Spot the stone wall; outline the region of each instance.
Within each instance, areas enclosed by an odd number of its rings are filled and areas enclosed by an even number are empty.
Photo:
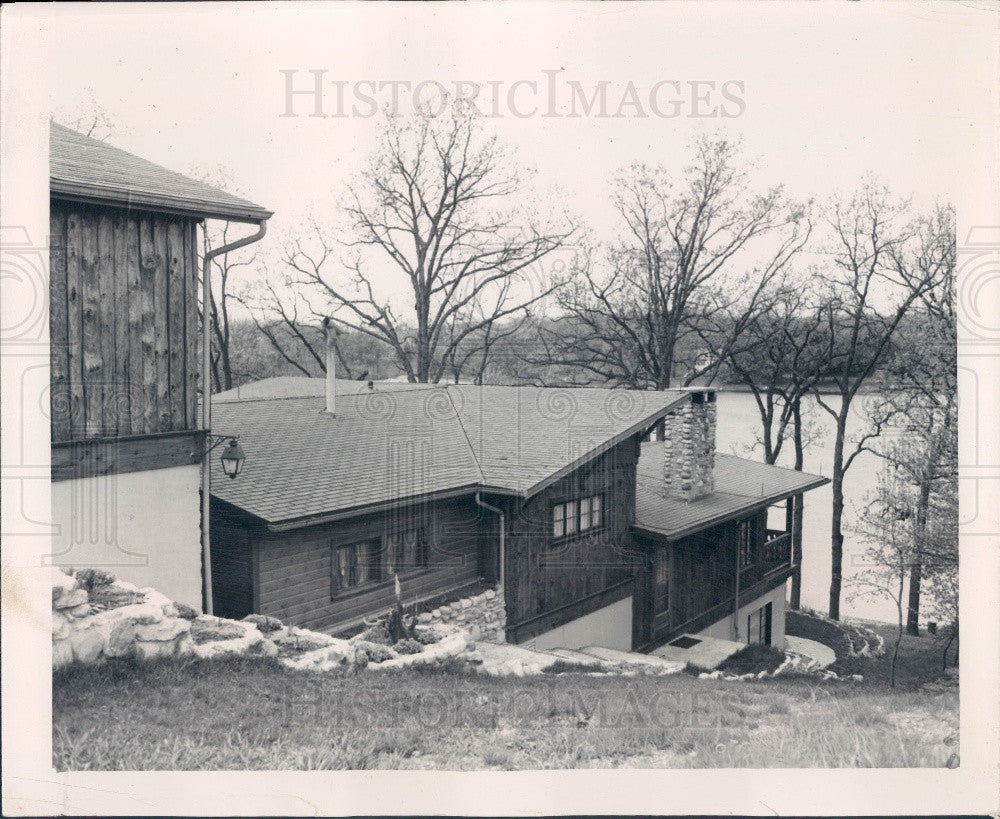
[[[668,495],[681,500],[689,501],[711,494],[714,490],[714,472],[717,406],[714,391],[692,392],[689,401],[676,409],[665,418],[663,457],[663,470],[665,487]]]
[[[490,589],[480,594],[460,599],[431,611],[422,613],[417,618],[417,630],[436,627],[444,627],[449,630],[458,629],[470,631],[474,639],[492,643],[505,643],[506,612],[502,593],[498,590]]]
[[[388,669],[448,662],[456,658],[474,665],[481,660],[474,654],[478,628],[462,627],[476,618],[441,612],[439,621],[419,627],[418,640],[404,639],[392,644],[383,626],[377,625],[348,640],[287,625],[272,617],[252,614],[240,621],[200,614],[187,604],[174,602],[153,588],[140,588],[99,571],[85,569],[71,575],[55,568],[51,570],[52,600],[52,661],[54,669],[74,664],[95,664],[110,658],[133,657],[142,660],[188,657],[208,659],[230,655],[272,657],[289,669],[325,672],[384,668]],[[482,595],[480,610],[495,605]],[[478,622],[492,623],[495,618],[484,613]],[[462,612],[472,608],[454,604]]]

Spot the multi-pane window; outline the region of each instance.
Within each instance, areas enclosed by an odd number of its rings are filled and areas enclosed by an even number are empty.
[[[424,527],[416,527],[392,534],[389,538],[386,553],[387,567],[387,575],[390,576],[395,573],[401,574],[419,568],[427,567],[429,558],[429,546],[426,536]]]
[[[552,508],[552,538],[559,538],[566,537],[600,527],[602,523],[602,496],[596,495],[555,504]]]
[[[380,543],[377,539],[331,548],[331,589],[334,594],[346,590],[382,581],[382,555]]]
[[[670,610],[670,579],[671,571],[670,554],[667,549],[660,549],[657,554],[655,564],[654,587],[654,611],[659,614]]]
[[[739,566],[741,569],[752,565],[755,561],[755,530],[754,521],[742,521],[739,526],[739,539],[738,543],[739,555]]]

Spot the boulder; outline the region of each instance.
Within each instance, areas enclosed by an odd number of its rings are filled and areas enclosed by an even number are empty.
[[[250,614],[243,618],[243,622],[249,623],[254,625],[264,634],[281,631],[284,627],[283,623],[275,617],[259,614]]]
[[[83,618],[88,616],[92,613],[92,609],[90,603],[83,603],[70,609],[63,609],[63,613],[67,616],[70,616],[74,618]]]
[[[337,639],[325,634],[295,627],[289,627],[283,631],[272,634],[270,639],[280,646],[284,645],[291,646],[307,652],[339,643],[346,643],[347,641]],[[357,638],[363,638],[359,634]]]
[[[147,603],[154,605],[161,609],[165,606],[172,605],[173,601],[164,594],[153,588],[149,587],[138,589],[138,592],[143,594]]]
[[[281,660],[282,664],[289,668],[296,670],[329,671],[335,668],[342,669],[354,664],[361,649],[347,641],[334,638],[329,638],[333,643],[306,653],[298,657],[286,657]]]
[[[67,594],[78,587],[76,579],[56,567],[49,567],[53,603],[65,594]]]
[[[191,622],[180,618],[165,618],[158,622],[147,624],[138,624],[134,626],[135,639],[144,642],[154,642],[173,641],[182,634],[189,632],[191,628]]]
[[[95,662],[103,654],[107,641],[108,635],[106,630],[99,627],[92,627],[80,629],[74,629],[70,635],[69,642],[72,648],[73,659],[77,662],[86,664]]]
[[[52,616],[52,638],[54,641],[59,640],[64,640],[69,637],[71,631],[71,627],[69,622],[64,615],[57,611],[53,611]]]
[[[135,652],[136,632],[136,627],[132,621],[126,618],[118,621],[111,628],[105,652],[108,657],[122,657],[131,655]]]
[[[177,655],[178,644],[178,640],[154,641],[141,641],[137,640],[134,644],[136,656],[140,659],[148,661],[163,658],[169,658]]]
[[[69,639],[59,639],[52,642],[52,662],[53,668],[58,668],[70,664],[73,660],[73,652],[72,645]]]
[[[60,594],[58,598],[53,601],[53,607],[57,609],[69,609],[88,603],[88,595],[85,589],[79,588],[74,588]]]

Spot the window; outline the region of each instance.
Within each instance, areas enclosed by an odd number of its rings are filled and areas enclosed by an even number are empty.
[[[772,602],[765,605],[747,616],[747,643],[757,643],[771,645],[772,637]]]
[[[660,549],[657,553],[655,564],[654,587],[654,613],[668,612],[670,608],[670,586],[671,572],[670,553],[668,549]]]
[[[739,555],[738,557],[740,569],[746,568],[755,562],[755,530],[754,521],[742,521],[739,526]]]
[[[331,547],[331,593],[335,594],[342,591],[382,581],[382,556],[380,543],[377,539],[338,547]]]
[[[387,551],[387,576],[397,573],[401,574],[417,568],[427,567],[429,558],[429,547],[424,527],[417,527],[393,534],[389,538]]]
[[[602,496],[595,495],[576,500],[554,504],[552,508],[552,537],[556,539],[566,537],[600,527],[602,523]]]

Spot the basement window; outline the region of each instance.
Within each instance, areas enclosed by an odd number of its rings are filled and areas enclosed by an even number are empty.
[[[602,495],[594,495],[579,499],[553,504],[552,509],[552,539],[559,539],[598,528],[602,525],[603,519]]]

